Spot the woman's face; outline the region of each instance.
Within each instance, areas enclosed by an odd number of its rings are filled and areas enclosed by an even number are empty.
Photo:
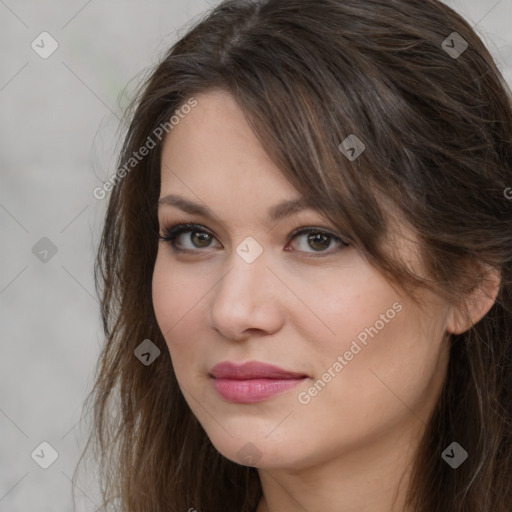
[[[183,209],[168,197],[159,204],[160,235],[173,225],[187,223],[200,225],[175,236],[176,253],[169,242],[160,241],[153,279],[153,301],[157,320],[168,346],[179,385],[190,408],[219,452],[235,462],[260,467],[305,467],[349,454],[373,453],[386,442],[394,450],[408,439],[417,437],[438,398],[448,359],[447,344],[443,342],[449,311],[448,305],[435,295],[423,292],[424,308],[420,308],[405,294],[399,294],[354,247],[338,241],[336,227],[314,209],[301,209],[272,221],[270,215],[282,203],[301,198],[268,158],[233,99],[225,93],[197,95],[198,104],[169,132],[163,149],[160,200],[171,195],[181,198]],[[243,363],[251,361],[276,366],[295,375],[264,374],[258,367],[253,374],[211,377],[212,369],[221,362]],[[210,210],[211,216],[186,211],[184,200]],[[411,243],[400,248],[413,265],[419,265]],[[310,230],[291,237],[298,227]]]

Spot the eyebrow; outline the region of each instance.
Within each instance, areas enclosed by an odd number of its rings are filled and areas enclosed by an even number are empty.
[[[174,206],[190,214],[196,214],[211,218],[217,217],[209,208],[203,205],[196,203],[177,195],[171,194],[159,199],[158,204],[159,207],[165,205]],[[273,222],[275,222],[300,211],[308,209],[317,210],[317,209],[308,204],[304,198],[300,198],[282,202],[269,208],[268,213],[268,218]]]

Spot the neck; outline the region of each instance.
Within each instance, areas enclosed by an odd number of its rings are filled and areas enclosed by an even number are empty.
[[[409,485],[413,459],[425,425],[413,416],[410,424],[400,429],[395,425],[390,426],[386,436],[371,440],[365,440],[363,445],[351,448],[350,452],[341,450],[336,454],[329,454],[329,461],[323,460],[314,461],[300,468],[274,468],[258,469],[263,492],[263,496],[255,512],[409,512],[404,509],[406,493]]]

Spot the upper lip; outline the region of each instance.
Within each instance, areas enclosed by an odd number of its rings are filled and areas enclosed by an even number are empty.
[[[284,379],[303,378],[308,376],[303,373],[300,373],[288,371],[274,365],[269,364],[256,361],[251,361],[240,364],[227,361],[215,365],[210,371],[210,375],[216,378],[236,379],[238,380],[264,378]]]

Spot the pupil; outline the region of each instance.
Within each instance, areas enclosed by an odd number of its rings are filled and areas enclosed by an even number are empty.
[[[308,237],[308,241],[314,243],[315,245],[318,241],[320,244],[320,249],[326,249],[325,244],[326,240],[328,242],[329,236],[324,234],[318,233],[317,234],[311,235]],[[324,243],[323,247],[322,245],[322,240]],[[315,249],[314,245],[311,247]],[[327,248],[329,244],[327,243]]]
[[[197,238],[199,240],[199,244],[198,245],[202,246],[206,247],[208,244],[209,240],[209,236],[207,233],[193,232],[193,236]],[[206,244],[202,245],[201,244],[201,242],[206,242]]]

